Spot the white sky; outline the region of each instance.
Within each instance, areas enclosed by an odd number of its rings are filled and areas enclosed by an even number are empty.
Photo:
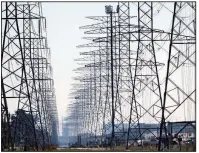
[[[84,18],[87,16],[101,16],[105,15],[105,5],[112,5],[116,9],[117,2],[113,3],[97,2],[42,2],[42,8],[44,17],[46,17],[47,27],[47,32],[48,44],[51,49],[51,58],[53,69],[53,74],[55,82],[56,97],[58,110],[59,118],[66,115],[66,106],[69,101],[68,96],[70,92],[70,85],[73,81],[72,78],[75,74],[71,71],[79,66],[74,61],[74,59],[79,57],[79,51],[83,49],[76,48],[76,46],[87,43],[86,41],[81,38],[86,36],[83,31],[78,28],[81,26],[88,25],[96,23],[95,21]],[[156,22],[154,26],[158,27],[162,27],[162,24],[166,23]],[[164,17],[168,19],[168,24],[170,24],[171,20],[170,16],[168,15]],[[162,15],[156,18],[159,20],[161,20]],[[164,26],[165,30],[169,28]],[[131,11],[137,11],[132,9],[131,9]]]
[[[76,2],[42,2],[42,8],[44,17],[46,17],[47,27],[47,32],[48,44],[51,49],[51,59],[53,70],[53,75],[55,83],[56,97],[59,117],[61,120],[61,116],[66,116],[66,106],[68,101],[69,101],[68,97],[70,90],[70,85],[72,81],[73,74],[72,70],[78,67],[73,60],[78,57],[80,49],[77,49],[76,46],[86,42],[80,38],[84,36],[83,31],[78,28],[81,26],[87,25],[95,23],[93,21],[85,18],[87,16],[101,16],[105,15],[105,5],[117,5],[117,3],[92,2],[80,2],[82,3]]]
[[[83,31],[78,28],[81,26],[88,25],[96,23],[95,21],[84,18],[87,16],[101,16],[105,15],[105,5],[111,5],[116,6],[117,2],[113,3],[95,2],[43,2],[42,5],[43,10],[43,14],[47,21],[47,32],[48,44],[51,49],[51,58],[55,83],[56,96],[59,118],[60,120],[62,116],[66,116],[67,114],[66,110],[67,104],[70,100],[68,98],[70,91],[70,84],[72,84],[72,77],[74,76],[73,69],[77,68],[78,66],[74,60],[74,59],[79,57],[79,51],[83,51],[76,48],[76,46],[87,43],[85,40],[82,40],[82,37],[86,36]],[[173,3],[166,3],[170,11],[165,8],[161,11],[161,15],[157,15],[155,12],[154,29],[159,29],[167,31],[170,29],[172,16],[171,11],[173,11]],[[159,63],[160,62],[166,63],[167,57],[168,54],[164,52],[165,56],[161,53],[157,58]],[[153,12],[157,11],[158,7]],[[178,115],[181,114],[179,111]],[[181,111],[181,109],[178,110]]]
[[[83,30],[78,29],[81,26],[88,25],[96,23],[95,21],[84,18],[87,16],[101,16],[105,15],[105,5],[113,5],[115,9],[117,2],[113,3],[97,2],[43,2],[42,4],[43,14],[46,18],[47,26],[47,32],[48,44],[51,50],[51,62],[53,69],[53,76],[55,84],[56,98],[57,105],[59,117],[60,120],[62,116],[67,116],[66,108],[69,101],[68,97],[70,92],[70,84],[72,84],[72,78],[74,75],[73,70],[79,66],[74,61],[74,59],[79,57],[80,48],[79,50],[75,46],[87,43],[87,42],[81,38],[85,36]],[[164,11],[161,11],[162,15],[157,15],[154,22],[154,29],[160,28],[166,31],[170,28],[171,18],[171,14],[168,10],[164,9]],[[159,55],[161,58],[158,57],[159,62],[166,62],[163,60],[168,59],[163,57],[165,55]],[[173,5],[170,3],[170,9],[173,10]],[[181,115],[180,108],[179,111],[177,118]],[[86,47],[84,51],[87,51]]]

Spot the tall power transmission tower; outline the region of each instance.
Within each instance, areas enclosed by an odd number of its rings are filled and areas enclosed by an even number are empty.
[[[195,122],[196,118],[195,119],[196,96],[196,87],[195,83],[196,79],[195,77],[196,63],[196,2],[174,2],[174,9],[172,23],[171,36],[169,49],[169,53],[167,65],[166,79],[165,83],[164,98],[162,110],[162,114],[160,130],[160,138],[162,135],[162,130],[165,125],[166,121],[174,115],[178,110],[182,111],[182,109],[178,109],[184,105],[187,105],[184,107],[192,107],[192,114],[183,114],[188,117],[188,121]],[[180,73],[183,73],[180,78],[182,82],[178,81],[179,79]],[[159,143],[159,150],[161,150],[161,146]],[[184,119],[187,125],[186,120],[186,116]]]
[[[185,131],[191,126],[195,130],[195,121],[194,114],[190,114],[189,111],[195,108],[195,38],[196,21],[195,16],[195,3],[187,3],[183,2],[169,3],[169,9],[166,3],[152,2],[119,2],[115,11],[112,6],[105,6],[106,16],[92,16],[88,18],[97,22],[96,24],[88,25],[81,27],[81,29],[86,29],[85,34],[90,35],[83,38],[92,42],[87,44],[78,46],[80,48],[88,48],[88,52],[82,52],[79,54],[83,57],[77,60],[82,67],[75,69],[79,76],[74,79],[79,81],[75,86],[76,91],[73,92],[74,97],[78,95],[78,103],[73,103],[73,112],[78,108],[82,108],[79,116],[83,121],[83,126],[78,123],[79,129],[76,134],[82,133],[82,128],[88,137],[84,137],[86,142],[90,142],[101,143],[114,149],[114,146],[125,146],[126,149],[130,149],[141,141],[141,144],[148,139],[147,135],[152,135],[150,139],[153,137],[158,141],[159,149],[170,148],[167,142],[171,142],[172,126],[176,126],[180,129],[176,132],[178,134]],[[171,12],[168,18],[172,18],[172,29],[159,26],[158,15],[161,16],[162,12]],[[183,118],[179,121],[178,114],[182,114]],[[70,114],[73,119],[75,114]],[[190,85],[187,84],[190,79]]]
[[[2,50],[1,54],[2,60],[1,64],[2,70],[1,83],[2,81],[2,110],[1,108],[3,122],[2,131],[2,140],[3,140],[2,144],[4,148],[12,148],[13,151],[15,146],[22,146],[26,150],[34,149],[35,150],[44,150],[46,146],[52,143],[56,136],[57,126],[56,124],[57,120],[57,111],[54,92],[52,73],[49,59],[50,57],[50,51],[47,44],[47,39],[45,35],[45,19],[42,15],[41,4],[34,2],[29,3],[25,2],[4,2],[2,5],[2,28],[3,36],[2,43]]]

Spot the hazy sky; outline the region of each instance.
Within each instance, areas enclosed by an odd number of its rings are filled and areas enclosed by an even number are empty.
[[[80,38],[85,37],[83,30],[80,30],[79,27],[85,25],[94,24],[96,21],[84,18],[87,16],[101,16],[105,15],[105,5],[113,5],[114,8],[116,8],[117,3],[94,2],[43,2],[42,5],[43,10],[43,14],[46,18],[47,22],[47,32],[48,44],[51,49],[51,56],[52,60],[53,72],[55,83],[56,97],[59,117],[66,115],[66,106],[68,101],[69,101],[68,97],[70,90],[70,85],[72,81],[73,74],[72,70],[78,67],[74,61],[74,59],[78,57],[80,49],[76,48],[76,46],[81,44],[88,43],[84,40]],[[166,27],[161,25],[167,22],[169,26],[171,20],[169,14],[164,17],[169,20],[163,23],[159,22],[155,22],[154,26],[164,28]],[[162,20],[162,15],[155,18],[158,20]],[[132,9],[131,9],[131,11],[137,11]],[[169,28],[167,26],[165,30]]]
[[[78,67],[74,59],[79,57],[79,51],[88,51],[86,48],[81,50],[75,47],[82,44],[90,43],[82,39],[83,36],[85,38],[84,31],[79,29],[78,27],[97,23],[94,21],[84,17],[91,16],[105,16],[105,5],[111,5],[116,9],[117,2],[108,3],[102,2],[42,2],[43,17],[46,17],[47,29],[47,33],[48,45],[51,50],[51,62],[53,69],[54,87],[55,87],[57,107],[60,120],[62,116],[67,116],[66,108],[70,100],[68,98],[71,88],[70,84],[72,84],[74,73],[72,71]],[[173,1],[172,3],[163,3],[168,7],[163,7],[158,3],[154,3],[153,12],[154,29],[160,29],[169,32],[171,29],[173,5]],[[159,52],[158,47],[155,43],[155,48],[157,60],[162,63],[167,63],[169,43],[167,42],[163,47],[167,50]],[[182,120],[183,116],[182,115],[183,108],[188,109],[185,111],[190,113],[191,111],[194,116],[192,109],[194,105],[188,103],[181,108],[177,110],[175,114],[177,119]],[[184,75],[183,71],[179,74],[179,78],[175,78],[175,82],[179,83],[179,81],[185,82],[185,85],[189,84],[191,79],[187,81],[183,81],[181,77]],[[9,107],[11,109],[17,106],[17,103],[10,100]],[[134,6],[134,8],[130,7],[134,13],[131,12],[131,15],[137,14],[137,6]],[[162,74],[161,72],[160,83],[165,77],[166,69]],[[148,102],[147,96],[145,96],[144,104]],[[181,14],[186,18],[186,11],[185,14]],[[135,3],[131,3],[131,5],[135,5]],[[136,25],[137,23],[132,22]]]
[[[43,15],[47,18],[47,32],[48,44],[51,49],[51,55],[53,70],[53,74],[55,82],[56,97],[59,117],[61,120],[61,116],[66,116],[67,113],[66,110],[67,103],[69,102],[68,96],[70,92],[70,85],[72,82],[72,77],[74,76],[73,69],[77,68],[76,62],[74,62],[74,58],[78,58],[80,50],[75,46],[87,43],[87,42],[81,38],[85,36],[83,30],[78,29],[81,26],[88,25],[96,23],[95,21],[84,18],[87,16],[101,16],[105,15],[105,5],[113,5],[115,8],[118,3],[91,2],[44,2],[42,4],[43,11]],[[154,29],[160,29],[166,31],[170,31],[171,27],[172,15],[173,7],[173,3],[164,3],[167,7],[167,8],[156,6],[153,11],[154,11]],[[168,43],[164,46],[167,51],[159,52],[155,53],[159,62],[167,63],[168,49]],[[180,119],[180,114],[181,109],[178,110],[180,111],[175,113],[179,115],[179,117],[175,117]],[[164,73],[160,79],[162,80],[166,77]],[[136,7],[131,11],[137,11]],[[160,13],[156,12],[161,9]],[[156,45],[156,52],[158,49]]]
[[[112,4],[113,6],[118,4],[117,3],[91,2],[43,2],[42,4],[43,14],[46,18],[47,22],[47,32],[48,44],[51,49],[51,58],[53,69],[53,74],[55,82],[56,97],[59,117],[66,115],[66,106],[68,101],[68,97],[70,90],[70,85],[72,81],[73,74],[72,70],[78,67],[73,60],[78,57],[80,49],[77,49],[76,46],[86,42],[80,38],[84,36],[83,31],[78,28],[81,26],[92,24],[94,23],[93,21],[85,18],[87,16],[98,16],[105,15],[105,5]]]

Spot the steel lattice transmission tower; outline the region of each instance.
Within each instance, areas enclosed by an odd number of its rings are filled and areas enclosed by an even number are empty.
[[[161,94],[159,77],[158,72],[160,68],[157,67],[162,67],[165,65],[162,63],[158,63],[156,57],[154,45],[153,16],[153,9],[152,2],[138,2],[138,20],[137,43],[138,43],[137,47],[137,51],[135,61],[135,70],[133,80],[132,100],[131,105],[129,124],[127,143],[127,148],[130,147],[128,141],[131,140],[138,140],[143,138],[141,138],[144,133],[141,129],[140,123],[140,119],[146,114],[150,115],[151,120],[157,122],[161,116],[160,115],[162,100]],[[148,104],[143,105],[141,99],[149,94],[152,96],[148,100]],[[142,98],[139,98],[138,97],[139,94]],[[134,133],[136,129],[137,133]],[[134,131],[132,133],[131,129]]]
[[[57,111],[54,92],[52,73],[52,69],[50,63],[50,51],[47,44],[47,39],[45,35],[45,19],[42,15],[41,4],[34,2],[29,3],[27,2],[4,2],[2,5],[2,49],[1,55],[2,59],[1,65],[2,69],[1,83],[2,81],[2,110],[1,108],[3,122],[2,123],[2,144],[4,148],[10,148],[14,149],[14,146],[23,146],[25,150],[33,149],[36,150],[44,150],[46,146],[53,142],[57,134]]]
[[[83,128],[86,132],[85,142],[97,142],[101,137],[101,142],[113,148],[115,144],[125,146],[127,150],[139,140],[143,141],[146,134],[151,133],[159,142],[160,149],[164,139],[168,141],[171,129],[169,125],[174,124],[186,125],[180,129],[179,134],[187,125],[195,122],[193,115],[187,118],[189,115],[186,109],[187,105],[182,104],[186,101],[192,109],[195,107],[195,84],[194,80],[195,68],[195,3],[169,3],[175,6],[174,12],[170,11],[174,18],[172,30],[160,29],[156,29],[157,25],[156,16],[160,13],[162,8],[168,9],[166,5],[162,3],[152,2],[119,2],[115,12],[112,6],[105,6],[106,10],[106,16],[92,16],[87,18],[96,20],[97,24],[87,25],[80,28],[90,30],[83,32],[89,36],[83,38],[92,42],[87,44],[78,46],[80,48],[88,48],[89,52],[82,52],[79,54],[83,57],[77,60],[82,67],[76,69],[79,75],[74,79],[79,81],[75,86],[74,97],[78,95],[78,103],[74,102],[73,113],[78,108],[82,108],[79,118],[83,119],[83,126],[78,122],[79,129]],[[181,106],[184,110],[183,114],[186,118],[180,122],[174,122],[179,113],[182,112]],[[137,12],[133,9],[131,4],[135,5]],[[191,80],[190,87],[188,87],[188,80]],[[74,119],[75,115],[71,113],[71,118]],[[75,133],[82,133],[81,130]],[[169,60],[167,61],[167,55]]]
[[[168,60],[167,65],[167,69],[165,85],[164,98],[162,110],[162,117],[160,129],[160,137],[162,137],[162,130],[165,126],[166,121],[180,111],[182,111],[181,107],[184,105],[187,107],[192,107],[192,114],[194,115],[189,115],[188,121],[192,121],[195,122],[196,118],[195,119],[196,96],[196,86],[195,82],[196,80],[195,76],[196,68],[196,2],[174,2],[174,9],[172,23],[171,36],[169,50]],[[163,149],[159,143],[159,150]],[[182,82],[188,83],[186,85]],[[180,75],[181,72],[184,75]],[[178,81],[182,80],[183,82]],[[186,122],[186,117],[185,120]]]

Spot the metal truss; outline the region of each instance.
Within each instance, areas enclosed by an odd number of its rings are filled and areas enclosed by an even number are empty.
[[[27,2],[3,2],[2,5],[2,50],[1,55],[2,59],[1,63],[2,71],[1,79],[2,85],[2,107],[1,112],[3,120],[2,124],[6,126],[2,130],[2,146],[5,148],[10,148],[14,151],[14,146],[22,147],[26,150],[43,150],[55,140],[57,136],[56,132],[57,130],[57,121],[58,121],[52,74],[52,68],[50,64],[50,51],[47,44],[47,40],[45,32],[45,19],[41,13],[41,4],[34,2],[29,3]]]
[[[195,76],[196,64],[196,28],[195,30],[196,22],[196,2],[174,2],[174,9],[172,23],[171,36],[169,49],[169,53],[167,67],[166,79],[165,84],[164,99],[162,109],[162,114],[160,130],[160,139],[162,135],[162,130],[165,125],[167,120],[173,116],[178,110],[183,110],[179,107],[187,103],[187,107],[193,107],[192,111],[195,112],[196,96],[195,92],[196,92]],[[182,82],[177,81],[176,79],[179,79],[179,72],[183,72],[183,75],[181,77]],[[194,118],[189,118],[189,120],[195,120],[195,116],[191,116]],[[163,149],[159,143],[159,150]],[[185,86],[184,83],[188,83],[190,84]],[[182,35],[186,35],[186,38],[181,36]]]
[[[71,112],[68,119],[68,124],[73,123],[77,128],[72,128],[76,136],[80,136],[85,144],[93,143],[104,144],[114,149],[114,145],[121,145],[128,150],[139,140],[143,140],[144,133],[150,133],[159,139],[159,150],[163,149],[167,144],[163,146],[162,136],[168,136],[168,126],[165,124],[172,121],[178,111],[181,111],[180,106],[186,107],[182,104],[186,101],[188,104],[192,103],[191,108],[195,109],[195,42],[195,2],[178,2],[174,3],[173,20],[172,29],[168,31],[154,28],[155,16],[161,12],[161,8],[166,7],[164,4],[153,2],[119,2],[117,7],[116,12],[112,11],[105,16],[92,16],[87,18],[94,20],[97,23],[80,27],[80,29],[85,29],[86,36],[82,38],[90,42],[76,47],[81,48],[88,48],[87,52],[80,52],[81,57],[75,60],[81,66],[75,70],[77,76],[73,77],[77,84],[73,84],[71,95],[71,103],[69,109]],[[168,57],[168,62],[162,62],[159,56],[159,52],[166,52]],[[137,13],[131,15],[131,3],[137,7]],[[154,123],[157,127],[144,127],[145,122],[147,124]],[[196,119],[192,116],[184,120],[193,121]],[[192,80],[189,88],[187,81]],[[186,75],[181,75],[182,72],[186,72]],[[78,116],[79,120],[74,120]],[[188,116],[187,112],[183,115]]]
[[[134,140],[133,142],[140,139],[143,133],[141,135],[140,124],[140,119],[146,114],[148,114],[157,122],[160,115],[162,99],[161,94],[159,77],[158,72],[159,68],[157,67],[162,67],[164,64],[157,62],[156,57],[154,46],[153,37],[153,17],[152,2],[138,2],[138,40],[137,53],[136,57],[134,77],[133,84],[132,98],[130,114],[128,134],[127,143],[127,149],[131,146],[132,142],[129,146],[129,140]],[[142,98],[150,94],[152,99],[148,99],[148,104],[142,105]],[[139,134],[135,135],[131,131],[132,127],[136,128]],[[139,98],[138,97],[139,94],[143,94]]]

